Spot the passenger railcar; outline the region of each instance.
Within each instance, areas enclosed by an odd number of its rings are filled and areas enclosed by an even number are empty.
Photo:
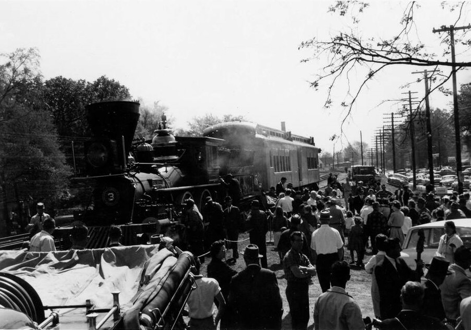
[[[240,175],[252,173],[257,186],[267,190],[281,180],[282,177],[286,177],[288,183],[292,183],[294,187],[312,187],[319,182],[319,154],[321,150],[314,145],[314,139],[292,134],[287,132],[248,122],[226,122],[207,128],[202,135],[224,140],[223,147],[230,151],[228,156],[221,155],[219,164],[222,172],[230,172]]]

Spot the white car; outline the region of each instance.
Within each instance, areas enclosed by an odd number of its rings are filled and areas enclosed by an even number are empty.
[[[412,269],[416,269],[416,264],[415,259],[417,258],[416,247],[419,236],[418,235],[419,230],[423,230],[425,237],[424,246],[424,250],[421,255],[421,258],[425,264],[429,264],[437,251],[440,238],[444,233],[444,226],[446,220],[444,221],[433,222],[416,226],[410,228],[403,243],[401,256]],[[466,247],[471,248],[471,219],[458,219],[454,220],[448,220],[454,222],[456,226],[457,232]]]

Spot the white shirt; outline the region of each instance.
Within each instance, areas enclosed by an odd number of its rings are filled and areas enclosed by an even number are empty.
[[[372,274],[377,263],[377,256],[381,256],[381,255],[385,256],[387,254],[383,251],[378,251],[378,252],[376,255],[372,256],[368,262],[365,266],[365,271],[370,274]]]
[[[311,249],[315,250],[318,255],[322,254],[326,254],[337,253],[339,249],[343,247],[343,242],[339,232],[335,229],[330,227],[328,224],[322,224],[320,228],[314,231],[312,235],[311,245]]]
[[[278,206],[280,206],[283,210],[283,211],[288,213],[293,211],[292,203],[294,199],[289,196],[285,196],[278,201]]]
[[[196,279],[196,289],[192,291],[189,298],[187,302],[189,309],[189,314],[190,318],[201,319],[207,318],[212,316],[213,306],[214,300],[216,296],[220,291],[220,287],[216,279],[210,278],[200,277]]]
[[[408,216],[404,216],[404,220],[403,224],[401,228],[404,235],[406,235],[408,231],[412,226],[412,221],[410,217]]]
[[[314,198],[309,198],[306,203],[309,205],[314,206],[318,207],[317,206],[317,200]]]
[[[43,230],[42,231],[38,233],[31,238],[30,245],[30,251],[33,252],[45,252],[56,251],[56,248],[54,242],[54,238],[47,232]]]

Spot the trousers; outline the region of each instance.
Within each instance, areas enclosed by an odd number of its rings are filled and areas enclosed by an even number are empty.
[[[309,283],[296,282],[288,281],[286,291],[286,296],[288,301],[291,317],[291,324],[293,330],[305,330],[308,324],[310,315],[309,314],[309,297],[308,293],[309,289]]]
[[[329,289],[331,285],[330,281],[331,275],[331,268],[334,263],[339,260],[338,253],[332,253],[330,254],[323,254],[317,255],[316,266],[317,274],[322,291],[325,292]]]

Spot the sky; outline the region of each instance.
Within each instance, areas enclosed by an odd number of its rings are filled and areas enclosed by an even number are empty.
[[[400,30],[399,20],[407,2],[397,1],[376,1],[361,15],[359,24],[352,24],[351,18],[328,13],[329,1],[280,1],[242,0],[234,1],[210,0],[143,1],[65,0],[48,1],[42,0],[0,0],[2,10],[0,24],[0,53],[9,53],[18,48],[37,48],[41,56],[41,71],[45,79],[61,76],[77,80],[84,79],[91,82],[104,75],[128,87],[133,98],[151,106],[156,101],[168,108],[168,115],[174,119],[174,128],[187,128],[192,118],[210,113],[219,116],[226,114],[241,115],[252,122],[279,129],[283,120],[288,130],[295,134],[314,137],[316,145],[329,152],[360,140],[360,131],[364,142],[372,146],[375,132],[391,114],[402,107],[403,101],[384,101],[404,98],[408,90],[399,87],[419,78],[411,72],[423,69],[412,67],[397,67],[386,70],[378,75],[367,85],[341,129],[341,121],[346,117],[345,109],[338,105],[346,98],[349,89],[362,81],[366,71],[360,68],[352,71],[349,78],[340,80],[333,91],[334,105],[328,109],[323,107],[327,93],[326,84],[321,85],[318,92],[308,85],[328,62],[328,58],[316,58],[305,64],[301,60],[312,55],[311,51],[298,49],[300,43],[315,37],[321,40],[327,40],[339,31],[355,31],[365,39],[369,37],[390,37]],[[439,35],[432,33],[432,29],[456,23],[456,11],[451,16],[441,9],[438,1],[423,1],[417,16],[417,24],[411,32],[411,38],[419,38],[430,50],[440,54],[443,50]],[[431,96],[430,106],[451,109],[452,100],[436,93]],[[457,27],[470,24],[470,6],[465,6]],[[418,98],[424,96],[424,82],[412,84],[410,88]],[[457,83],[468,83],[471,77],[468,71],[459,71]],[[469,54],[462,45],[457,45],[457,60],[465,60]],[[342,137],[333,142],[329,140],[334,134]]]

